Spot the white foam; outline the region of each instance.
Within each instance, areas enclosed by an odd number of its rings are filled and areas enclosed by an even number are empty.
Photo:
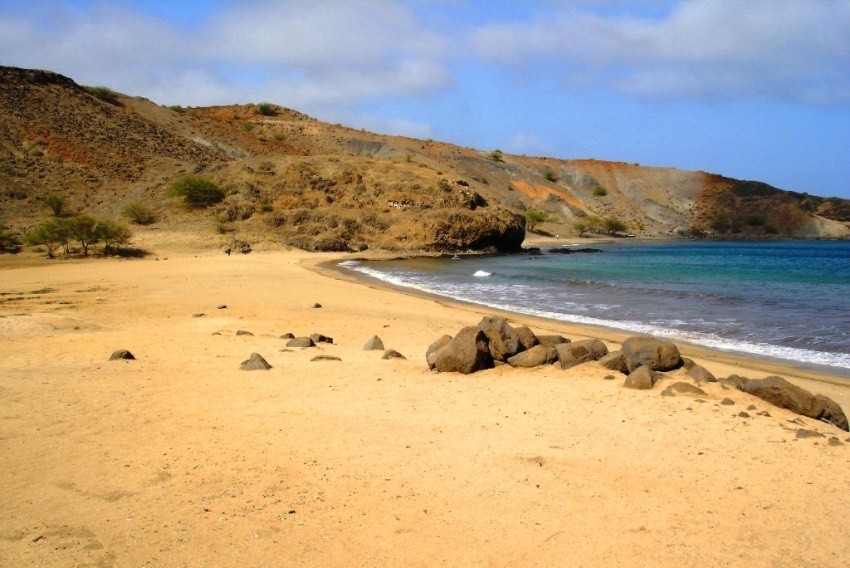
[[[482,270],[478,270],[472,275],[475,277],[488,277],[492,275],[492,273]]]

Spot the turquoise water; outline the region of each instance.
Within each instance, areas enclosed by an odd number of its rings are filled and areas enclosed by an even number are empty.
[[[565,321],[605,326],[815,367],[850,376],[850,242],[786,241],[778,242],[730,242],[624,243],[592,245],[604,252],[593,254],[510,255],[373,262],[345,262],[344,267],[385,281],[460,300],[506,310]]]

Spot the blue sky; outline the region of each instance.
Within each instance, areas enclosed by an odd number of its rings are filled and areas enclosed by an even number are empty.
[[[324,1],[214,0],[161,1],[147,0],[0,0],[0,65],[52,69],[87,85],[102,85],[163,104],[191,106],[271,101],[325,120],[381,132],[441,140],[479,149],[564,158],[594,158],[706,171],[818,195],[850,198],[850,0],[541,0],[536,2],[419,0]]]

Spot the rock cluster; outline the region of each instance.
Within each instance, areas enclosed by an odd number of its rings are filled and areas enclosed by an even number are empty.
[[[432,343],[426,350],[426,360],[430,370],[468,374],[501,365],[523,368],[557,364],[561,369],[568,369],[581,364],[593,362],[625,376],[624,387],[641,390],[651,390],[657,382],[674,377],[666,372],[682,369],[685,376],[696,383],[674,382],[662,391],[663,396],[691,395],[698,396],[707,394],[698,386],[704,383],[721,383],[726,388],[734,388],[801,415],[826,422],[848,432],[848,420],[840,406],[827,397],[810,393],[781,377],[773,376],[758,380],[732,375],[719,381],[710,371],[690,360],[682,357],[676,345],[671,342],[643,336],[630,337],[623,342],[620,350],[612,351],[599,339],[588,339],[574,342],[567,338],[555,335],[536,335],[527,327],[512,327],[505,318],[486,316],[477,325],[463,328],[454,336],[444,335]]]

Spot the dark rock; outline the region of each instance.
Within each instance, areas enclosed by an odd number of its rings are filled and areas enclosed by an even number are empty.
[[[426,351],[426,360],[428,364],[429,368],[433,370],[435,367],[434,357],[437,352],[451,341],[452,337],[449,335],[444,335],[429,346]]]
[[[522,326],[515,328],[520,343],[525,350],[530,349],[535,346],[539,344],[539,341],[532,330],[526,326]]]
[[[808,429],[797,429],[796,432],[796,438],[800,439],[813,438],[822,438],[827,437],[823,433],[816,431]]]
[[[574,342],[558,344],[554,347],[557,351],[561,369],[568,369],[579,364],[589,361],[596,361],[608,354],[608,349],[602,341],[597,339],[591,339]]]
[[[490,352],[494,360],[504,362],[521,351],[522,347],[517,332],[504,318],[492,316],[486,316],[478,323],[478,328],[484,333],[488,340]]]
[[[608,369],[620,372],[624,374],[628,374],[628,368],[626,364],[625,357],[622,351],[618,350],[618,351],[611,352],[605,355],[598,360],[599,364]]]
[[[135,356],[128,350],[121,349],[114,352],[110,356],[109,360],[136,360]]]
[[[341,361],[341,358],[336,356],[328,355],[317,355],[317,356],[312,357],[311,362],[322,361]]]
[[[553,348],[540,345],[536,345],[509,358],[507,362],[513,367],[528,368],[555,363],[558,359],[557,351]]]
[[[700,396],[705,396],[707,393],[702,389],[689,383],[683,382],[676,382],[666,387],[661,393],[662,396],[675,396],[679,395]]]
[[[760,398],[777,406],[807,417],[830,423],[843,430],[848,431],[848,420],[840,406],[829,398],[821,395],[815,395],[801,388],[778,376],[771,376],[764,379],[750,380],[741,387],[742,391]]]
[[[333,344],[333,339],[327,336],[317,333],[313,333],[310,337],[315,344],[322,343],[326,343]]]
[[[736,403],[730,398],[727,397],[723,399],[720,404],[723,405],[733,405]]]
[[[739,390],[743,390],[743,386],[750,380],[747,378],[736,375],[731,375],[725,379],[722,379],[718,381],[721,385],[726,386],[730,386]]]
[[[757,413],[757,415],[766,417],[770,417],[771,416],[768,411],[761,411]]]
[[[750,418],[750,414],[749,413],[745,411],[742,411],[738,413],[738,417],[745,418]]]
[[[196,313],[192,314],[193,319],[194,318],[199,318],[206,317],[206,314],[204,313]]]
[[[845,444],[838,438],[834,436],[830,437],[828,441],[830,446],[841,446]]]
[[[295,337],[294,334],[290,333],[285,333],[280,336],[281,339],[292,339]]]
[[[250,243],[242,240],[234,239],[225,251],[228,255],[232,252],[237,252],[243,254],[249,254],[252,250]]]
[[[395,350],[389,349],[384,352],[382,359],[386,360],[391,359],[407,359],[402,354]]]
[[[630,373],[626,378],[624,383],[624,387],[641,390],[645,390],[652,389],[655,383],[658,379],[657,374],[653,372],[649,366],[641,366]]]
[[[295,347],[308,348],[313,347],[316,345],[310,337],[296,337],[289,340],[286,345],[288,347]]]
[[[464,328],[445,345],[433,354],[434,368],[441,372],[456,372],[467,374],[493,367],[493,360],[486,335],[476,327],[469,326]]]
[[[254,334],[248,331],[244,330],[237,330],[236,332],[236,336],[253,336]]]
[[[222,305],[217,306],[217,309],[221,310],[223,309],[227,309],[227,305],[226,304],[222,304]]]
[[[687,374],[694,379],[698,383],[707,382],[712,383],[717,382],[716,377],[709,371],[703,367],[694,363],[687,371]]]
[[[362,350],[379,350],[383,351],[385,348],[383,343],[381,339],[376,335],[367,341]]]
[[[599,253],[604,252],[600,249],[590,248],[586,247],[582,248],[564,246],[562,247],[553,248],[548,251],[551,254],[582,254]]]
[[[322,308],[322,304],[318,303],[314,303],[311,307],[315,309]]]
[[[242,370],[250,371],[257,370],[267,370],[271,368],[271,366],[262,356],[257,353],[252,353],[249,358],[241,363],[240,368]]]
[[[667,371],[676,369],[682,366],[683,362],[678,349],[673,343],[659,340],[651,337],[643,337],[638,336],[629,338],[623,342],[622,349],[630,372],[645,364],[655,371]]]
[[[538,335],[537,337],[539,344],[548,347],[555,347],[559,344],[568,343],[571,341],[570,340],[559,335]]]
[[[616,377],[613,375],[607,375],[603,377],[603,380],[610,381],[616,380]]]

